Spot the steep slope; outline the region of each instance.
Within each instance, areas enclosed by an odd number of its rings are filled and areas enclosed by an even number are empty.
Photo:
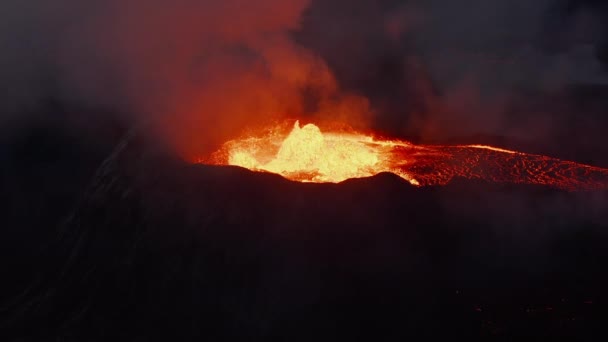
[[[18,340],[48,340],[50,336],[69,340],[276,340],[307,341],[320,338],[399,341],[414,335],[472,337],[496,336],[592,336],[600,331],[600,313],[605,306],[608,231],[607,192],[568,193],[539,186],[503,185],[456,178],[449,186],[416,188],[392,173],[335,184],[307,184],[292,182],[275,175],[251,172],[242,168],[187,164],[142,136],[134,135],[125,140],[99,170],[86,195],[46,259],[41,261],[44,276],[32,287],[7,324],[9,336]]]

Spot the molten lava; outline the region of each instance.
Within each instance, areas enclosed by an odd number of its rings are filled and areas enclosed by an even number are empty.
[[[569,190],[608,189],[608,169],[595,167],[538,155],[529,154],[483,145],[415,145],[405,141],[381,139],[352,131],[338,130],[323,133],[316,125],[308,124],[302,127],[297,120],[290,132],[281,132],[280,125],[260,134],[228,142],[207,161],[213,164],[240,166],[251,170],[275,173],[295,181],[306,182],[339,182],[352,178],[368,177],[383,172],[391,172],[417,186],[443,185],[458,177],[505,183],[538,184]]]

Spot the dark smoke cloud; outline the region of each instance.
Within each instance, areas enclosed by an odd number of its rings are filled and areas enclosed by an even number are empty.
[[[420,136],[429,141],[470,134],[489,134],[521,137],[538,136],[537,140],[557,139],[569,120],[549,110],[531,110],[525,115],[512,113],[526,91],[553,92],[571,84],[607,84],[605,56],[607,31],[605,6],[596,1],[528,0],[407,1],[403,0],[305,0],[145,1],[7,0],[0,3],[0,73],[2,121],[22,114],[25,108],[36,107],[45,96],[54,96],[66,101],[108,107],[131,115],[136,122],[156,122],[163,136],[176,144],[187,154],[210,151],[248,125],[286,116],[300,116],[311,112],[319,117],[349,121],[356,126],[373,126],[403,136]]]
[[[456,4],[434,1],[426,2],[418,7],[423,16],[420,26],[414,28],[416,35],[411,37],[413,44],[428,68],[431,77],[445,95],[441,98],[439,107],[431,118],[436,126],[455,125],[457,133],[497,133],[509,126],[508,105],[514,91],[520,89],[555,90],[574,83],[606,83],[608,78],[595,54],[595,37],[599,32],[600,18],[585,9],[566,17],[556,2],[551,0],[537,1],[484,1],[470,0]]]
[[[547,95],[577,84],[608,84],[606,65],[601,53],[606,45],[606,10],[591,2],[550,0],[530,1],[521,0],[413,1],[398,1],[334,0],[314,2],[305,20],[301,41],[318,51],[328,62],[344,87],[367,94],[378,114],[376,124],[397,134],[419,135],[428,140],[439,140],[451,137],[475,134],[512,135],[518,138],[537,137],[539,141],[555,139],[566,121],[555,107],[521,109],[525,114],[513,113],[514,107],[531,102],[523,96],[530,92],[538,93],[537,98],[553,104]],[[583,118],[588,113],[575,113]]]

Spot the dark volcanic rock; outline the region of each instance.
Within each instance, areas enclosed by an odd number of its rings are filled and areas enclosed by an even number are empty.
[[[127,139],[99,170],[88,192],[42,265],[44,277],[32,287],[7,326],[12,338],[23,340],[105,341],[110,340],[268,340],[307,341],[320,339],[401,341],[410,336],[481,337],[492,335],[518,337],[595,336],[603,328],[600,314],[605,308],[608,214],[606,193],[569,193],[540,187],[501,185],[458,179],[446,187],[416,188],[391,173],[334,184],[306,184],[290,182],[276,175],[256,173],[240,168],[186,164],[138,136]]]

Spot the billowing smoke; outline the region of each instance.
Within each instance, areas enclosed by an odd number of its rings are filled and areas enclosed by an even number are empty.
[[[314,2],[305,20],[299,39],[319,52],[327,60],[343,87],[366,94],[375,110],[377,126],[398,135],[419,136],[426,141],[438,141],[452,137],[483,134],[505,136],[555,144],[569,135],[597,136],[597,144],[602,134],[588,122],[597,122],[606,105],[597,94],[591,95],[592,101],[584,101],[568,89],[591,84],[595,89],[608,83],[605,55],[607,33],[605,5],[596,1],[526,0],[406,1],[333,0]]]
[[[364,116],[367,111],[365,98],[341,95],[335,80],[324,62],[312,52],[296,44],[290,37],[290,32],[299,28],[301,14],[309,4],[307,0],[267,0],[257,1],[239,0],[217,1],[90,1],[60,0],[51,4],[45,1],[11,1],[3,4],[2,15],[10,19],[2,39],[5,50],[3,72],[10,73],[2,78],[13,90],[8,95],[12,106],[35,103],[37,95],[43,92],[39,87],[49,86],[60,92],[62,97],[117,108],[122,112],[134,113],[135,121],[148,123],[186,153],[210,151],[248,125],[286,116],[298,116],[306,112],[327,113]]]
[[[283,117],[300,117],[307,114],[383,130],[404,137],[418,136],[428,141],[477,134],[523,137],[535,136],[537,141],[556,140],[572,130],[571,117],[560,115],[543,103],[530,106],[526,93],[552,93],[572,84],[606,84],[606,37],[605,13],[600,2],[565,0],[469,0],[465,1],[371,0],[213,0],[147,1],[7,0],[0,3],[0,47],[0,73],[2,121],[20,116],[47,95],[92,106],[98,105],[126,114],[137,123],[148,123],[187,154],[208,152],[249,125]],[[591,121],[578,117],[579,131],[594,130]],[[576,111],[575,105],[556,105],[558,111]]]
[[[569,13],[555,0],[528,1],[507,1],[501,0],[487,1],[471,0],[463,2],[428,1],[418,5],[412,5],[421,16],[419,25],[412,28],[411,42],[429,72],[431,78],[439,88],[440,96],[431,109],[428,119],[421,128],[463,134],[470,133],[515,134],[507,131],[514,126],[509,106],[520,92],[530,90],[549,92],[561,89],[565,86],[580,83],[608,83],[607,75],[595,53],[595,44],[599,39],[602,18],[585,8]],[[538,116],[539,123],[531,123],[525,128],[535,130],[540,126],[551,126],[550,117]],[[544,113],[555,116],[557,113]]]

